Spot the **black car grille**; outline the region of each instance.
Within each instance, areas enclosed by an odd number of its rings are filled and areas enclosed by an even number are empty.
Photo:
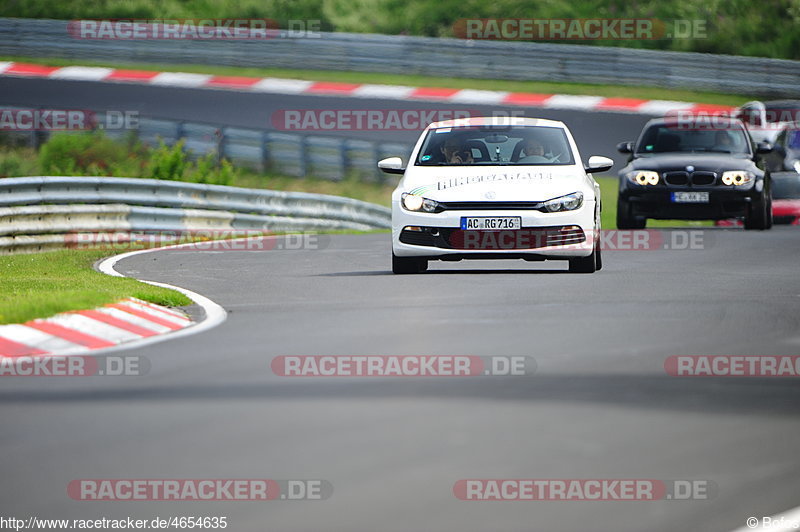
[[[686,172],[664,172],[664,178],[665,182],[669,185],[674,185],[678,186],[687,185],[689,180],[689,174]]]
[[[691,173],[684,171],[675,171],[673,172],[666,172],[662,175],[664,180],[668,185],[677,186],[688,186],[691,182],[691,186],[710,186],[716,183],[717,174],[713,172],[702,171],[698,171]]]

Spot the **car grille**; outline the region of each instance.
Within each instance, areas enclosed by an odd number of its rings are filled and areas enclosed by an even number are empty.
[[[530,228],[525,228],[518,230],[496,231],[465,231],[460,229],[424,227],[419,231],[402,230],[400,237],[400,241],[407,244],[448,249],[493,251],[498,250],[522,250],[582,243],[586,241],[586,235],[580,227],[574,226],[561,226]]]
[[[664,174],[664,178],[665,182],[669,185],[675,185],[679,186],[688,184],[689,176],[688,172],[668,172]]]
[[[713,172],[697,171],[690,174],[690,173],[683,171],[676,171],[674,172],[666,172],[662,175],[664,180],[668,185],[677,186],[688,186],[691,182],[691,186],[710,186],[716,183],[717,174]]]

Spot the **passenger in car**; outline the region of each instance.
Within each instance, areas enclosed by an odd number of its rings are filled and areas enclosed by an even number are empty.
[[[445,142],[441,149],[445,162],[452,164],[456,164],[473,163],[474,161],[471,150],[466,147],[458,138],[450,137]]]

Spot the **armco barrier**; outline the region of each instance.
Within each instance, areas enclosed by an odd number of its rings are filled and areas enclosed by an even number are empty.
[[[490,41],[343,33],[320,33],[317,38],[287,35],[267,40],[91,40],[74,38],[67,31],[68,20],[0,19],[0,55],[23,57],[57,57],[118,63],[205,64],[250,67],[293,68],[346,71],[358,71],[441,76],[442,72],[457,72],[460,77],[473,78],[614,84],[688,89],[782,97],[796,96],[800,70],[800,62],[789,60],[564,44]]]
[[[76,232],[117,231],[166,231],[233,230],[265,231],[366,230],[390,227],[391,214],[389,208],[349,198],[316,194],[276,191],[131,178],[69,177],[26,177],[0,179],[0,252],[34,251],[63,246],[67,234]]]

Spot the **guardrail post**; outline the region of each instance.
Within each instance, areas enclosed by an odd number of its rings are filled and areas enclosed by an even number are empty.
[[[300,154],[299,161],[300,177],[307,177],[309,173],[309,170],[312,166],[310,158],[309,149],[309,142],[307,137],[303,135],[304,136],[300,136],[299,145]]]
[[[265,173],[271,168],[271,162],[270,139],[270,133],[265,131],[266,132],[262,132],[261,149],[261,171]]]

